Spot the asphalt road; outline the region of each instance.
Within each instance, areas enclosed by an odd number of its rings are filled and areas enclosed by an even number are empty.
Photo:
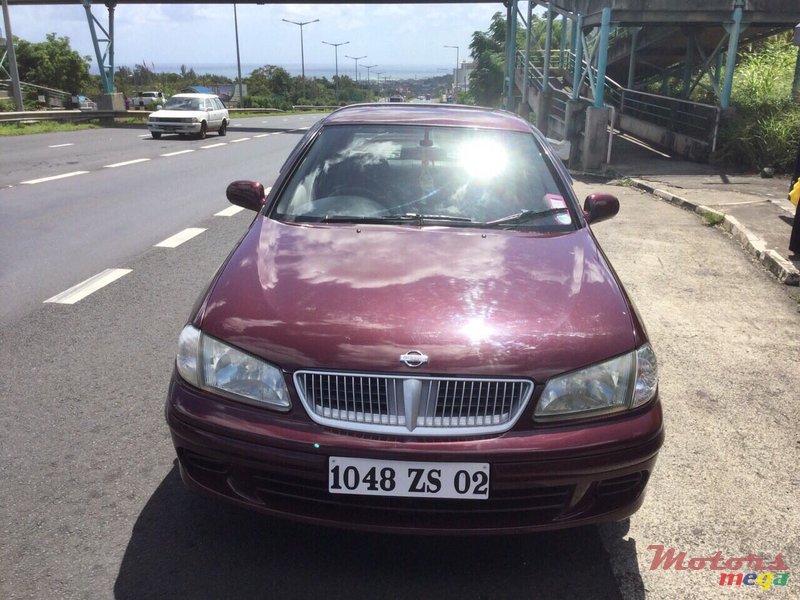
[[[235,119],[227,137],[209,136],[205,141],[169,136],[154,141],[142,128],[81,130],[76,132],[0,138],[0,155],[4,156],[0,179],[0,285],[4,300],[0,308],[0,324],[8,322],[32,307],[107,268],[123,268],[125,260],[225,206],[225,187],[234,179],[257,179],[270,186],[288,152],[318,115]]]
[[[545,534],[502,538],[431,538],[357,534],[287,523],[197,497],[181,486],[162,411],[177,336],[197,295],[249,223],[253,213],[214,216],[226,206],[222,192],[229,179],[273,173],[296,135],[282,134],[202,151],[229,161],[210,174],[201,151],[113,169],[91,168],[89,174],[25,187],[37,192],[25,201],[14,195],[23,186],[0,190],[2,217],[38,201],[40,214],[77,219],[66,207],[90,195],[87,223],[104,230],[118,211],[121,217],[87,269],[125,267],[130,273],[72,305],[41,303],[47,296],[29,297],[0,328],[0,480],[0,598],[433,598],[437,599],[608,598],[741,598],[742,588],[720,588],[716,571],[650,570],[653,543],[687,552],[687,557],[782,554],[790,569],[789,585],[763,594],[797,598],[796,570],[800,551],[798,390],[800,386],[800,313],[783,289],[717,230],[707,228],[693,215],[628,188],[577,184],[580,197],[591,191],[608,191],[621,197],[621,215],[594,229],[645,319],[660,362],[668,436],[642,510],[624,523]],[[176,248],[152,247],[156,242],[188,226],[205,230]],[[39,236],[44,223],[20,219],[13,235]],[[172,157],[185,161],[170,179],[151,170]],[[44,243],[53,262],[69,252],[60,237]],[[9,227],[2,223],[3,293],[5,301]],[[141,240],[110,260],[117,240],[131,235]],[[111,197],[94,190],[114,183],[110,175],[127,178]],[[143,197],[142,189],[162,191],[153,202]]]

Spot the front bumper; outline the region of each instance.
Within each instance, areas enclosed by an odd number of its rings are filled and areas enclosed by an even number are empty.
[[[166,416],[178,457],[182,479],[190,489],[270,514],[316,524],[368,530],[407,533],[515,533],[563,528],[626,518],[641,506],[645,488],[664,438],[661,408],[658,400],[629,415],[591,424],[548,427],[535,432],[511,432],[491,438],[437,441],[386,439],[336,432],[291,416],[224,400],[189,386],[174,375],[166,405]],[[491,479],[489,500],[456,500],[344,495],[328,493],[328,457],[333,455],[386,460],[490,463]],[[296,402],[294,411],[303,410]]]
[[[152,123],[148,122],[147,126],[150,132],[167,133],[198,133],[201,128],[201,123],[186,123],[172,122]]]

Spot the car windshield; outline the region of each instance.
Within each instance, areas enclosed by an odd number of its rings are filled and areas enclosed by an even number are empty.
[[[173,97],[166,102],[164,106],[164,110],[178,110],[195,111],[200,110],[200,100],[193,98],[187,98]]]
[[[335,125],[323,128],[284,188],[270,217],[287,222],[369,222],[470,227],[488,227],[561,231],[575,229],[575,219],[546,158],[533,135],[521,132],[438,126],[366,125]]]

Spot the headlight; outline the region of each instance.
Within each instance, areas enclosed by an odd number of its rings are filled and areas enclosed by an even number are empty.
[[[657,368],[655,355],[649,344],[645,344],[635,351],[590,367],[549,380],[537,405],[534,416],[543,420],[575,418],[589,416],[594,413],[614,412],[641,406],[653,398],[656,392],[658,381]]]
[[[193,326],[187,325],[180,334],[176,362],[177,369],[182,378],[193,385],[210,390],[221,391],[225,395],[282,410],[290,408],[289,396],[281,370],[268,363],[203,334]]]

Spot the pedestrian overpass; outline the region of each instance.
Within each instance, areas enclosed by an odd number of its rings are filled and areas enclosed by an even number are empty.
[[[680,155],[701,160],[714,150],[722,114],[729,106],[738,46],[793,28],[800,20],[800,0],[601,0],[508,0],[495,3],[506,11],[506,54],[503,96],[506,108],[524,113],[534,110],[537,126],[552,140],[569,142],[571,160],[589,169],[600,167],[609,157],[608,130],[617,128]],[[139,0],[110,0],[94,3],[90,0],[2,0],[6,34],[11,39],[8,5],[83,5],[105,95],[99,104],[101,109],[122,109],[122,96],[114,93],[114,23],[116,6],[130,4],[153,4]],[[547,26],[543,50],[531,51],[531,17],[534,6],[545,7]],[[717,101],[714,105],[688,101],[688,97],[698,85],[710,87]],[[526,27],[526,48],[516,48],[518,21]],[[561,18],[563,34],[554,47],[553,22]],[[668,83],[680,77],[679,92],[668,95]],[[160,3],[174,4],[235,2],[172,0]],[[107,19],[101,19],[92,10],[100,6],[107,8]],[[8,50],[12,71],[16,71],[12,44]],[[643,90],[651,88],[660,81],[660,94]],[[412,0],[400,3],[427,4],[425,0]],[[237,2],[269,5],[277,2]],[[337,3],[323,0],[317,4]],[[520,9],[524,4],[528,16]],[[800,53],[797,70],[800,74]]]
[[[519,50],[508,56],[505,89],[506,107],[514,107],[517,91],[521,111],[534,110],[537,125],[550,139],[571,141],[570,158],[585,168],[596,168],[608,160],[608,129],[616,128],[677,154],[702,161],[715,149],[720,122],[729,106],[738,47],[795,27],[800,21],[800,2],[796,0],[657,0],[538,0],[534,3],[547,8],[547,30],[543,51]],[[687,100],[699,84],[711,90],[717,101],[712,105]],[[561,18],[563,33],[556,49],[552,34],[554,20]],[[513,28],[512,11],[518,11],[514,1],[506,9]],[[800,52],[795,72],[800,76]],[[527,19],[520,15],[524,23],[530,22],[530,5]]]

